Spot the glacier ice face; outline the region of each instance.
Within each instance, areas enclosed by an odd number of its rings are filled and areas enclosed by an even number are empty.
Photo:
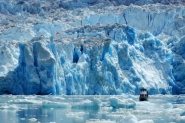
[[[139,88],[143,86],[150,88],[150,93],[172,93],[172,87],[175,86],[173,82],[173,77],[171,71],[171,57],[172,59],[171,51],[165,48],[163,43],[150,34],[141,33],[134,29],[126,26],[115,24],[116,25],[104,26],[87,26],[66,31],[67,34],[61,33],[62,35],[58,34],[56,36],[58,43],[61,39],[63,43],[74,42],[72,46],[67,51],[64,47],[64,52],[73,51],[73,58],[67,58],[71,61],[73,69],[77,69],[79,73],[71,73],[73,82],[78,83],[78,86],[86,86],[89,88],[85,94],[112,94],[131,93],[133,94],[139,92]],[[78,74],[82,71],[85,78],[82,83],[75,79],[77,74]],[[77,60],[81,59],[81,54],[85,54],[86,58],[83,62],[83,64]],[[72,34],[78,35],[74,39],[72,35]],[[160,71],[157,69],[164,69],[165,72]],[[81,69],[77,68],[80,64]],[[63,40],[62,37],[64,34],[65,36]],[[63,42],[65,40],[70,40],[66,42]],[[70,63],[64,62],[68,65]],[[74,89],[72,85],[71,88]],[[100,34],[97,32],[101,32]],[[68,34],[70,36],[66,36]],[[62,65],[65,66],[65,64]]]
[[[185,79],[184,70],[185,66],[184,62],[185,56],[184,20],[185,10],[183,1],[158,1],[153,0],[137,1],[123,1],[117,0],[113,1],[91,0],[92,1],[85,0],[71,1],[73,0],[57,1],[36,1],[32,2],[28,1],[6,1],[0,2],[0,13],[2,18],[0,20],[0,39],[1,43],[0,48],[0,94],[66,94],[70,95],[79,94],[87,94],[91,95],[96,94],[120,94],[125,93],[138,94],[140,86],[148,89],[150,94],[174,94],[185,93]]]

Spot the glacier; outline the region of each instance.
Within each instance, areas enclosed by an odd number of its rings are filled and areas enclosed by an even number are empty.
[[[185,35],[185,2],[182,0],[177,1],[171,0],[105,0],[44,0],[40,1],[36,0],[32,1],[26,0],[2,0],[0,3],[0,59],[0,94],[14,94],[18,95],[27,94],[25,95],[34,94],[45,95],[49,94],[58,95],[107,95],[134,94],[139,94],[140,87],[144,87],[148,89],[150,94],[185,94]]]

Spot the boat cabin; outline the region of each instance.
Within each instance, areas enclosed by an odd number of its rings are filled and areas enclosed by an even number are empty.
[[[141,88],[140,91],[140,95],[139,100],[142,101],[147,101],[148,99],[148,93],[147,89],[143,88]]]

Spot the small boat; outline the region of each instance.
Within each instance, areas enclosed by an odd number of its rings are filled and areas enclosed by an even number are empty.
[[[142,101],[148,101],[148,93],[147,89],[143,88],[141,88],[140,91],[140,95],[139,100]]]

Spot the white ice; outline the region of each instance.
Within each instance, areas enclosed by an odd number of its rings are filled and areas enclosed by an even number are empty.
[[[25,96],[18,97],[14,96],[1,96],[0,105],[0,118],[2,118],[2,122],[9,120],[9,113],[13,116],[11,120],[17,121],[42,122],[57,122],[80,123],[84,122],[85,123],[126,123],[162,123],[167,122],[184,123],[185,119],[185,103],[181,101],[185,99],[184,95],[177,96],[167,95],[161,95],[149,96],[149,101],[139,101],[139,95],[101,96],[84,96],[36,96],[30,97],[32,103],[23,102],[19,103],[20,99],[25,98],[30,99]],[[97,109],[97,102],[99,106]],[[43,103],[37,103],[41,101]]]
[[[185,65],[184,61],[185,57],[185,40],[184,36],[185,32],[185,23],[184,19],[185,13],[185,9],[184,2],[180,0],[176,1],[157,0],[134,0],[130,1],[126,0],[106,0],[80,0],[76,1],[70,0],[39,1],[39,0],[30,1],[2,0],[0,3],[0,68],[0,94],[49,94],[58,95],[62,94],[73,95],[97,95],[101,94],[106,95],[119,95],[124,93],[129,94],[139,94],[139,88],[144,87],[148,89],[150,94],[181,94],[185,93]]]

